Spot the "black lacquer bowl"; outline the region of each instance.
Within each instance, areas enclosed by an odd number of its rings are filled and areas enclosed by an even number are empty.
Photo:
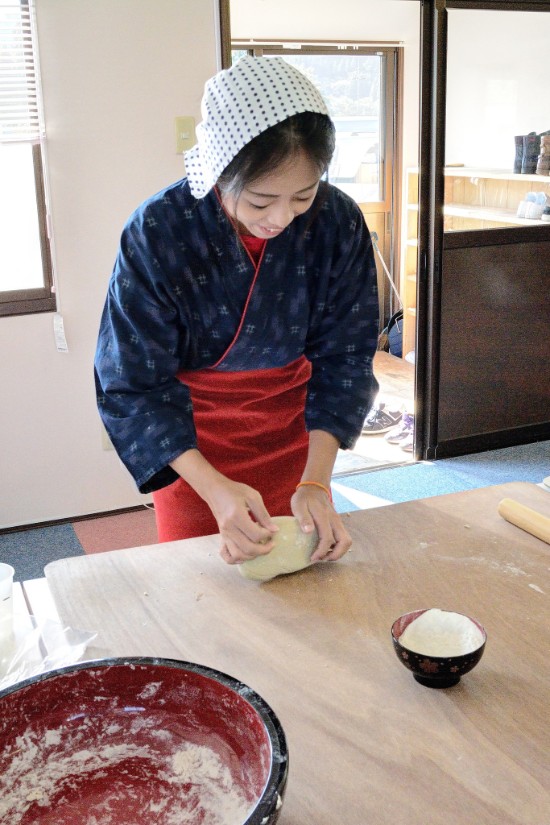
[[[168,659],[118,658],[83,663],[34,677],[0,692],[0,821],[16,825],[88,825],[92,823],[128,825],[146,821],[166,825],[176,822],[214,822],[221,825],[274,825],[279,818],[288,774],[288,752],[284,733],[276,714],[256,692],[234,678],[205,666]]]
[[[404,614],[393,623],[391,630],[392,642],[398,658],[405,667],[411,670],[416,681],[425,686],[436,688],[446,688],[457,684],[463,675],[472,670],[479,662],[483,654],[487,637],[485,630],[481,624],[471,617],[467,617],[476,625],[483,635],[483,644],[473,651],[463,655],[447,657],[437,657],[423,654],[412,651],[403,646],[399,640],[408,625],[415,619],[424,613],[429,608],[425,608]]]

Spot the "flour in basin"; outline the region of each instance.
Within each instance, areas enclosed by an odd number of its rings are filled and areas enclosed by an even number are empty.
[[[156,730],[144,745],[130,742],[104,743],[83,747],[85,738],[102,739],[96,723],[84,718],[76,731],[65,725],[45,731],[40,739],[31,733],[18,737],[3,760],[6,768],[0,780],[0,822],[12,825],[134,825],[145,820],[163,825],[235,825],[246,820],[251,804],[228,767],[213,749],[205,745],[182,741],[180,736],[173,737],[165,730]]]

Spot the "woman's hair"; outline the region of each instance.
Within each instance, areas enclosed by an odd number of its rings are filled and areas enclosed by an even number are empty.
[[[335,148],[335,127],[328,115],[312,112],[303,112],[290,117],[263,132],[244,147],[223,171],[218,180],[217,185],[222,192],[238,198],[247,185],[272,172],[302,150],[317,168],[321,177],[327,170]]]

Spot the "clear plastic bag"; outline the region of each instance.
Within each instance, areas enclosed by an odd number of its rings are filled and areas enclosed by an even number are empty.
[[[32,628],[15,635],[11,644],[4,648],[0,657],[0,691],[30,677],[73,664],[81,660],[88,646],[96,637],[97,633],[70,628],[50,619],[41,620],[31,616]]]

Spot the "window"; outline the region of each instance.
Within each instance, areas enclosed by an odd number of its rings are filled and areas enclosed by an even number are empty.
[[[358,203],[385,264],[380,264],[377,258],[380,317],[387,321],[395,311],[396,277],[392,274],[398,271],[400,226],[399,220],[401,133],[402,129],[401,98],[402,49],[399,43],[369,44],[365,43],[272,41],[240,41],[236,39],[232,42],[232,62],[247,54],[258,56],[281,56],[311,79],[323,95],[336,129],[336,149],[327,174],[329,182],[344,191]],[[388,271],[390,275],[389,284],[386,276]]]
[[[0,315],[13,315],[56,310],[53,286],[51,258],[47,227],[43,164],[43,146],[44,132],[40,106],[40,89],[35,35],[34,0],[0,0]]]
[[[393,64],[395,48],[358,46],[294,44],[290,41],[279,45],[255,44],[252,49],[244,49],[245,44],[234,43],[232,54],[234,62],[247,53],[266,56],[279,55],[308,76],[320,91],[326,101],[336,128],[336,148],[328,174],[329,181],[345,191],[359,203],[385,202],[391,185],[385,172],[389,167],[387,161],[393,150],[393,87],[394,83]]]

